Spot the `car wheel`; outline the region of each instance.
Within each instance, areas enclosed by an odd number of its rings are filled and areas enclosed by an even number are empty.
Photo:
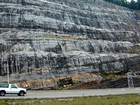
[[[5,92],[3,91],[1,91],[0,94],[0,96],[5,96]]]
[[[22,91],[17,95],[22,96],[24,96],[24,92]]]

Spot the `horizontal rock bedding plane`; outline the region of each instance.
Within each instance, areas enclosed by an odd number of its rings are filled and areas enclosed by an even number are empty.
[[[134,11],[120,6],[109,3],[103,0],[0,0],[0,82],[7,82],[7,74],[10,73],[10,82],[15,82],[24,87],[31,88],[53,87],[58,85],[59,80],[63,78],[71,78],[75,82],[87,82],[91,81],[100,80],[99,81],[103,79],[100,74],[105,73],[114,73],[121,72],[125,73],[129,71],[139,71],[140,65],[140,54],[139,56],[140,48],[140,15]]]

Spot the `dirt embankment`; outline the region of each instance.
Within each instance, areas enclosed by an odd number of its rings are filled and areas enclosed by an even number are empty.
[[[127,88],[128,86],[128,82],[127,78],[122,78],[118,79],[108,79],[100,81],[95,81],[84,83],[82,83],[76,84],[70,87],[66,88],[66,89],[70,90],[77,89],[98,89],[113,88]],[[140,78],[133,78],[133,83],[134,87],[139,87],[140,85]]]

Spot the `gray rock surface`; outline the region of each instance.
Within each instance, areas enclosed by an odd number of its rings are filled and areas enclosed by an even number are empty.
[[[4,76],[9,70],[10,74],[10,81],[25,80],[43,79],[47,80],[52,78],[71,77],[78,75],[82,75],[87,73],[92,74],[94,73],[125,72],[132,70],[133,71],[139,71],[140,58],[139,54],[140,48],[140,25],[139,23],[140,19],[140,15],[133,11],[119,6],[108,3],[102,0],[46,0],[0,0],[0,69],[1,81],[6,81],[6,76]],[[90,80],[97,79],[91,76]]]

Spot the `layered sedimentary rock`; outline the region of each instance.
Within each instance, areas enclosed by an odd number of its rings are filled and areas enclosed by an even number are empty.
[[[66,77],[71,77],[76,80],[81,81],[88,81],[92,80],[101,79],[100,76],[94,75],[94,73],[125,72],[132,70],[133,71],[139,71],[140,58],[139,54],[140,48],[140,25],[139,23],[140,19],[140,15],[131,10],[115,5],[106,2],[102,0],[35,0],[0,0],[0,65],[0,69],[1,81],[6,81],[4,74],[10,73],[10,81],[23,81],[27,80],[31,81],[35,79],[37,80],[44,81],[43,85],[47,86],[52,85],[51,81],[55,81],[54,84],[59,78]]]

